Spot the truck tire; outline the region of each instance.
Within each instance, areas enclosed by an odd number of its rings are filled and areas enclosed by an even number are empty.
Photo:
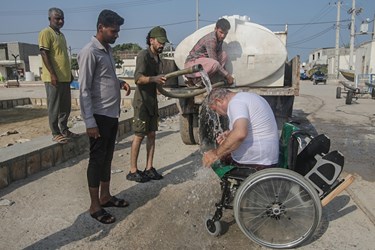
[[[336,92],[336,98],[339,99],[341,98],[341,87],[337,87]]]
[[[180,115],[180,132],[181,138],[184,144],[188,145],[192,145],[197,144],[194,137],[193,118],[193,114],[182,114],[184,115]]]
[[[352,100],[354,93],[352,90],[348,90],[346,98],[346,102],[344,103],[349,104],[353,103],[352,102]]]

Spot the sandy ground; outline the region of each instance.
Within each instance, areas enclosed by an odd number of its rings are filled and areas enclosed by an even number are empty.
[[[163,180],[140,184],[124,180],[129,168],[131,135],[117,144],[113,162],[112,193],[129,201],[131,205],[124,209],[111,208],[107,209],[116,216],[117,222],[111,225],[102,225],[91,218],[87,212],[89,201],[86,181],[87,153],[64,164],[36,174],[29,178],[13,183],[8,187],[0,191],[0,197],[16,202],[11,206],[0,207],[0,249],[241,249],[266,249],[247,239],[236,224],[231,210],[225,211],[222,219],[224,227],[223,236],[213,237],[208,234],[204,226],[205,215],[214,213],[214,203],[218,201],[220,196],[219,180],[212,170],[201,168],[201,153],[197,145],[186,146],[180,141],[178,116],[162,120],[156,143],[155,166],[164,176]],[[335,99],[335,85],[314,85],[306,81],[301,87],[301,96],[296,98],[294,115],[296,119],[310,121],[313,125],[308,128],[319,133],[324,131],[333,141],[332,148],[341,150],[347,157],[345,171],[356,175],[357,180],[350,188],[349,192],[344,192],[324,208],[321,223],[314,237],[300,249],[373,249],[375,229],[373,218],[375,211],[375,194],[368,193],[364,195],[363,191],[375,188],[374,166],[372,152],[375,145],[374,138],[374,114],[373,110],[374,100],[360,99],[352,105],[345,105],[345,99]],[[140,157],[140,167],[145,165],[145,145],[142,146]]]

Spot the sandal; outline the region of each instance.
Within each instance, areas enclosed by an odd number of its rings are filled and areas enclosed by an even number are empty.
[[[98,211],[92,214],[91,215],[90,213],[91,217],[104,224],[110,224],[115,222],[116,221],[115,217],[108,213],[106,210],[102,209]]]
[[[129,203],[123,199],[120,199],[114,196],[112,196],[110,200],[104,204],[100,206],[105,207],[125,207],[129,206]]]
[[[64,144],[68,143],[68,139],[62,135],[60,134],[56,135],[52,138],[52,141],[56,142],[60,144]]]

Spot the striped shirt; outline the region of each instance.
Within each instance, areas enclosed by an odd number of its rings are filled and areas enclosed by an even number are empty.
[[[222,51],[222,47],[223,41],[219,42],[217,39],[215,31],[213,31],[202,37],[195,45],[189,53],[189,54],[186,59],[185,63],[190,62],[188,61],[193,61],[199,58],[210,58],[219,61],[218,56]],[[220,65],[218,69],[221,74],[225,76],[229,73],[222,67]]]

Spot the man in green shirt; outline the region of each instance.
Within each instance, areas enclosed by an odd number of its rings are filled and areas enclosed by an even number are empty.
[[[38,41],[43,63],[42,66],[42,80],[45,84],[47,99],[49,123],[53,138],[52,140],[58,143],[67,143],[69,138],[76,137],[79,136],[69,131],[67,124],[71,109],[71,95],[70,84],[73,79],[71,72],[70,62],[69,58],[67,44],[64,35],[60,31],[64,24],[64,14],[62,10],[57,8],[50,8],[48,12],[50,25],[39,33]]]
[[[146,39],[148,48],[141,51],[138,55],[136,61],[136,67],[134,76],[137,87],[133,99],[134,116],[133,125],[134,137],[131,149],[131,168],[126,178],[131,181],[142,182],[146,182],[150,180],[161,180],[163,176],[159,174],[153,166],[153,160],[155,148],[155,135],[158,128],[158,119],[157,84],[163,85],[167,81],[162,71],[162,63],[159,54],[163,51],[165,43],[168,42],[165,29],[159,26],[150,30]],[[145,171],[138,170],[137,162],[141,144],[145,136],[147,136],[147,142],[146,146],[147,160]]]

